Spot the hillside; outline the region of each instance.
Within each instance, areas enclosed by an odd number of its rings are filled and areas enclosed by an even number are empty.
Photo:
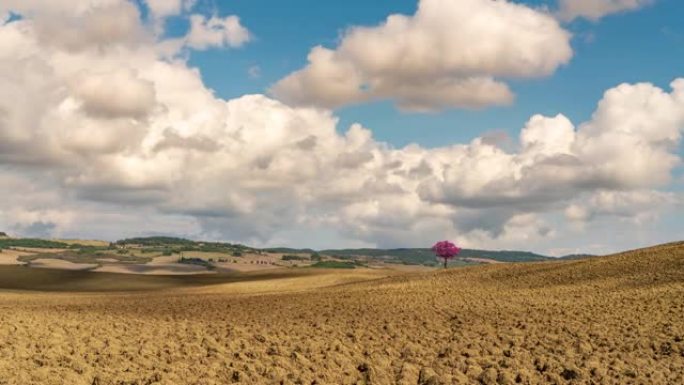
[[[53,267],[62,266],[67,267],[110,271],[123,269],[127,271],[149,271],[149,266],[115,266],[111,264],[149,264],[159,257],[176,257],[164,261],[194,261],[210,270],[216,268],[229,269],[252,269],[253,267],[244,265],[257,263],[280,267],[307,266],[319,267],[334,266],[350,266],[355,267],[372,265],[386,266],[390,264],[408,266],[423,266],[434,267],[439,265],[433,252],[427,248],[371,249],[332,249],[324,250],[281,248],[258,249],[239,244],[220,242],[198,241],[182,238],[163,236],[152,236],[125,239],[114,242],[79,240],[53,240],[10,238],[0,238],[0,249],[11,249],[30,252],[34,254],[20,257],[18,262],[38,266],[42,261]],[[458,258],[450,262],[451,266],[466,266],[484,263],[549,261],[555,259],[534,253],[521,251],[496,251],[463,249]],[[55,259],[81,266],[66,265]],[[226,265],[230,260],[237,264]],[[41,249],[51,249],[42,253]],[[250,255],[251,259],[243,258]]]
[[[434,265],[436,261],[434,252],[428,248],[415,248],[381,249],[368,248],[360,249],[330,249],[320,250],[304,249],[282,248],[269,248],[264,251],[299,254],[305,254],[318,253],[323,255],[327,255],[339,258],[351,258],[364,257],[372,259],[398,263],[422,265]],[[531,262],[538,261],[553,260],[553,258],[529,252],[521,251],[494,251],[470,249],[463,249],[459,255],[459,258],[468,258],[489,259],[501,262]]]
[[[200,286],[180,284],[145,293],[115,293],[79,295],[54,293],[0,292],[0,313],[0,377],[8,384],[187,384],[492,384],[681,384],[684,378],[684,242],[591,259],[542,263],[489,265],[397,276],[379,271],[318,271],[298,276],[255,277],[237,282]]]

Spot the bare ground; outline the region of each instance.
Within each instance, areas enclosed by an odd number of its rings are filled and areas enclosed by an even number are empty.
[[[18,256],[19,257],[32,254],[29,252],[25,252],[8,249],[0,250],[0,265],[22,265],[23,263],[18,260]]]
[[[0,385],[13,384],[471,384],[684,384],[684,244],[679,243],[603,258],[578,261],[480,266],[439,272],[405,274],[383,270],[345,271],[309,271],[303,274],[256,275],[242,281],[192,287],[182,284],[155,287],[154,291],[131,293],[0,293]],[[143,280],[166,279],[162,277],[136,277]]]

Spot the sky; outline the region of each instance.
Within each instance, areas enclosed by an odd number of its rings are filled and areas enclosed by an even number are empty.
[[[325,2],[312,0],[86,0],[80,1],[0,0],[0,230],[19,236],[107,239],[160,234],[243,243],[255,246],[332,247],[425,247],[443,238],[471,248],[529,250],[552,255],[610,252],[684,239],[684,144],[684,28],[680,22],[684,3],[674,0],[414,0]]]

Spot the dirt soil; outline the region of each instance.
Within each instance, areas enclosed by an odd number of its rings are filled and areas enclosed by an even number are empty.
[[[26,252],[18,251],[10,249],[5,249],[0,252],[0,265],[23,265],[23,262],[18,261],[18,257],[29,255],[32,253]]]
[[[412,384],[684,384],[684,242],[595,259],[524,264],[499,264],[421,273],[407,273],[382,270],[319,271],[198,287],[166,286],[160,290],[132,293],[70,293],[0,291],[0,384],[97,384]]]

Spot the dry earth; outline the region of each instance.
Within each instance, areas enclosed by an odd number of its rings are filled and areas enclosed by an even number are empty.
[[[291,274],[248,276],[243,281],[202,287],[159,286],[160,290],[131,293],[34,293],[14,291],[0,292],[0,385],[15,384],[407,384],[684,384],[684,242],[589,260],[524,264],[498,264],[436,272],[407,274],[385,270],[317,271],[293,268]],[[87,274],[63,271],[59,274]],[[143,276],[137,279],[163,279]],[[88,273],[102,278],[109,275]]]
[[[97,265],[93,264],[73,263],[65,260],[52,258],[41,258],[31,261],[30,266],[33,268],[58,269],[65,270],[87,270],[92,269],[97,267]]]
[[[22,262],[18,261],[18,257],[27,255],[31,255],[33,253],[8,249],[0,250],[0,265],[22,265]]]

